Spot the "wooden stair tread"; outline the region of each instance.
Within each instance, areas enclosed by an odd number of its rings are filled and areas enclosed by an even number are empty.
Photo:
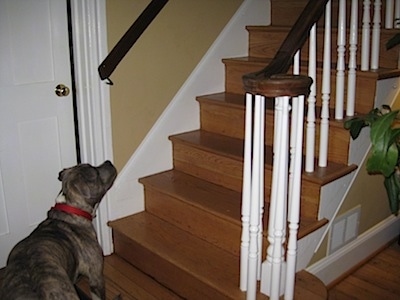
[[[139,180],[145,187],[150,186],[154,189],[161,191],[181,200],[186,203],[200,209],[205,210],[209,213],[235,224],[241,227],[241,193],[234,191],[198,178],[173,169],[173,170],[166,171],[143,178]],[[328,222],[326,219],[318,220],[313,218],[301,217],[298,238],[301,238],[321,227]],[[265,203],[265,209],[266,214],[264,224],[264,235],[266,235],[268,210],[268,203]]]
[[[245,96],[242,94],[237,94],[225,92],[219,92],[221,93],[217,93],[211,94],[198,96],[197,95],[196,100],[200,102],[209,102],[213,104],[229,106],[236,106],[240,108],[243,108],[245,104]]]
[[[231,299],[245,299],[245,293],[240,291],[238,287],[239,275],[239,258],[208,243],[195,237],[188,233],[146,212],[143,212],[118,220],[109,223],[112,228],[130,239],[135,241],[156,255],[185,271],[200,279]],[[298,295],[311,294],[318,299],[326,299],[327,293],[325,285],[312,275],[302,270],[296,278],[297,283],[295,293]],[[268,299],[266,295],[258,294],[256,299]],[[218,264],[212,263],[218,260]]]
[[[207,132],[200,130],[194,130],[196,131],[187,132],[169,137],[173,141],[178,141],[183,143],[187,143],[194,147],[226,156],[239,161],[243,161],[243,141],[239,139]],[[355,170],[358,166],[352,165],[349,166],[332,162],[329,162],[327,167],[324,168],[316,166],[314,172],[310,173],[303,173],[302,178],[311,182],[323,185],[343,176]],[[266,168],[272,168],[272,147],[267,145],[266,145],[266,150],[267,155],[265,160]]]
[[[117,284],[122,290],[121,296],[124,300],[126,295],[134,295],[136,299],[182,299],[180,297],[145,274],[121,258],[114,254],[105,257],[104,270],[106,281],[112,282],[111,280]]]
[[[118,296],[125,300],[132,299],[139,299],[156,300],[160,299],[171,300],[183,299],[171,291],[146,274],[142,272],[117,255],[115,253],[104,257],[104,270],[103,272],[105,280],[107,294],[106,295],[107,299],[114,299]],[[86,295],[90,295],[90,290],[88,282],[86,278],[82,278],[77,285]]]
[[[196,130],[184,133],[170,136],[171,141],[178,141],[184,143],[188,143],[195,147],[200,148],[205,150],[223,155],[235,159],[242,161],[243,159],[243,140],[239,139],[232,138],[227,136],[210,133],[202,130]]]

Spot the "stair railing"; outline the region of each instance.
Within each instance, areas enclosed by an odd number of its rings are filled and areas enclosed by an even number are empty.
[[[107,84],[114,85],[110,78],[111,75],[122,60],[129,51],[140,37],[146,29],[152,22],[169,0],[152,0],[127,31],[117,43],[101,64],[99,65],[98,70],[101,80],[107,79]]]
[[[297,237],[297,232],[299,221],[301,165],[302,157],[302,141],[304,98],[308,95],[312,81],[310,77],[297,75],[273,75],[259,82],[257,93],[247,91],[246,100],[246,126],[244,172],[244,184],[242,210],[243,232],[247,233],[242,242],[242,256],[241,289],[247,291],[247,299],[255,299],[257,291],[257,281],[263,277],[272,278],[272,284],[265,290],[262,286],[261,291],[270,295],[271,299],[278,299],[283,286],[280,281],[286,279],[281,275],[284,270],[282,266],[284,253],[283,244],[286,238],[287,219],[289,220],[288,262],[287,267],[293,270],[293,277],[288,276],[286,281],[289,291],[294,284],[295,260]],[[265,101],[275,101],[274,163],[273,168],[268,231],[268,238],[269,244],[267,260],[261,264],[262,222],[264,198],[264,151]],[[289,150],[289,114],[292,109],[292,132],[296,130]],[[292,152],[290,172],[289,176],[289,160],[287,154]],[[289,218],[285,214],[289,206]],[[290,176],[290,182],[286,181]]]
[[[304,110],[304,101],[307,96],[305,163],[305,172],[314,172],[316,133],[316,104],[321,102],[318,167],[327,167],[331,87],[332,35],[332,0],[310,0],[269,65],[260,71],[242,76],[246,95],[246,115],[243,176],[242,222],[240,277],[240,289],[247,292],[247,299],[256,299],[257,281],[261,281],[259,290],[273,299],[277,299],[284,294],[286,299],[293,299],[296,268],[297,234],[299,223],[303,138]],[[358,13],[359,9],[357,0],[337,0],[338,8],[336,69],[335,119],[342,120],[345,112],[348,117],[354,115],[355,107],[357,64],[360,60],[361,70],[377,69],[379,64],[381,0],[374,0],[373,4],[368,0],[363,0],[363,9],[362,24],[358,24]],[[275,101],[272,181],[268,225],[268,240],[269,244],[265,261],[262,260],[264,193],[264,147],[265,101]],[[317,22],[325,13],[321,98],[317,94],[317,47],[316,42]],[[390,29],[398,25],[400,14],[400,0],[391,1],[386,1],[385,26]],[[308,69],[307,76],[298,75],[300,71],[300,50],[309,39]],[[357,49],[358,28],[362,27],[362,42],[361,49]],[[294,75],[276,75],[287,73],[292,66]],[[350,7],[350,17],[346,17],[346,7]],[[371,11],[373,12],[373,23],[369,23]],[[346,48],[349,52],[346,70]],[[348,29],[345,25],[348,18],[350,22]],[[286,254],[284,246],[287,238]],[[361,52],[361,59],[356,59]],[[286,228],[290,231],[287,237]]]

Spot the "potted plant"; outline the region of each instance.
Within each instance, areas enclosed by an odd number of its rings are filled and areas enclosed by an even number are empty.
[[[389,201],[389,205],[392,213],[397,214],[399,210],[400,192],[400,161],[399,157],[400,143],[400,120],[398,116],[398,111],[391,111],[390,106],[384,105],[380,109],[376,108],[372,110],[366,115],[355,117],[348,120],[344,123],[344,127],[349,130],[352,138],[356,139],[364,127],[370,127],[370,138],[372,146],[371,155],[368,159],[366,169],[369,174],[382,174],[384,177],[384,185],[386,189]]]

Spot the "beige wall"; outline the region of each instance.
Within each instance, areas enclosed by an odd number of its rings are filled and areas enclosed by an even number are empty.
[[[361,213],[359,225],[359,234],[363,233],[389,216],[390,212],[386,192],[383,183],[383,176],[379,175],[369,175],[366,170],[366,163],[360,166],[360,171],[344,201],[338,214],[338,217],[359,205],[361,206]],[[310,263],[312,264],[325,257],[328,249],[328,235],[325,239],[320,248],[314,256]]]
[[[111,108],[114,160],[116,167],[121,170],[166,107],[227,23],[239,7],[243,0],[171,0],[167,4],[115,70],[111,77],[114,84],[111,88]],[[149,3],[151,0],[107,0],[108,45],[110,50],[118,41]],[[186,99],[191,102],[196,99]]]
[[[359,227],[359,234],[363,233],[386,218],[391,215],[386,192],[383,181],[384,179],[382,175],[370,175],[366,170],[366,161],[364,164],[359,167],[360,171],[344,201],[338,213],[338,217],[359,205],[361,206],[361,213]],[[310,263],[312,264],[325,257],[328,249],[328,235],[323,242],[320,248],[314,256]],[[396,97],[392,106],[392,110],[400,109],[400,92]]]

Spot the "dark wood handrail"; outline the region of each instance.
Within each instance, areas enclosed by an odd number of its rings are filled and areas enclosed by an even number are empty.
[[[242,77],[244,85],[245,91],[251,93],[261,93],[263,89],[261,85],[262,81],[267,80],[273,75],[286,73],[292,64],[294,56],[298,50],[302,48],[308,37],[312,27],[322,16],[326,5],[329,0],[309,0],[309,1],[292,28],[285,39],[274,57],[267,67],[259,71],[252,73],[246,74]]]
[[[137,19],[123,36],[114,47],[105,59],[98,68],[99,75],[102,80],[107,79],[109,84],[113,82],[109,79],[111,75],[120,62],[141,35],[162,9],[169,0],[153,0],[145,9]]]

